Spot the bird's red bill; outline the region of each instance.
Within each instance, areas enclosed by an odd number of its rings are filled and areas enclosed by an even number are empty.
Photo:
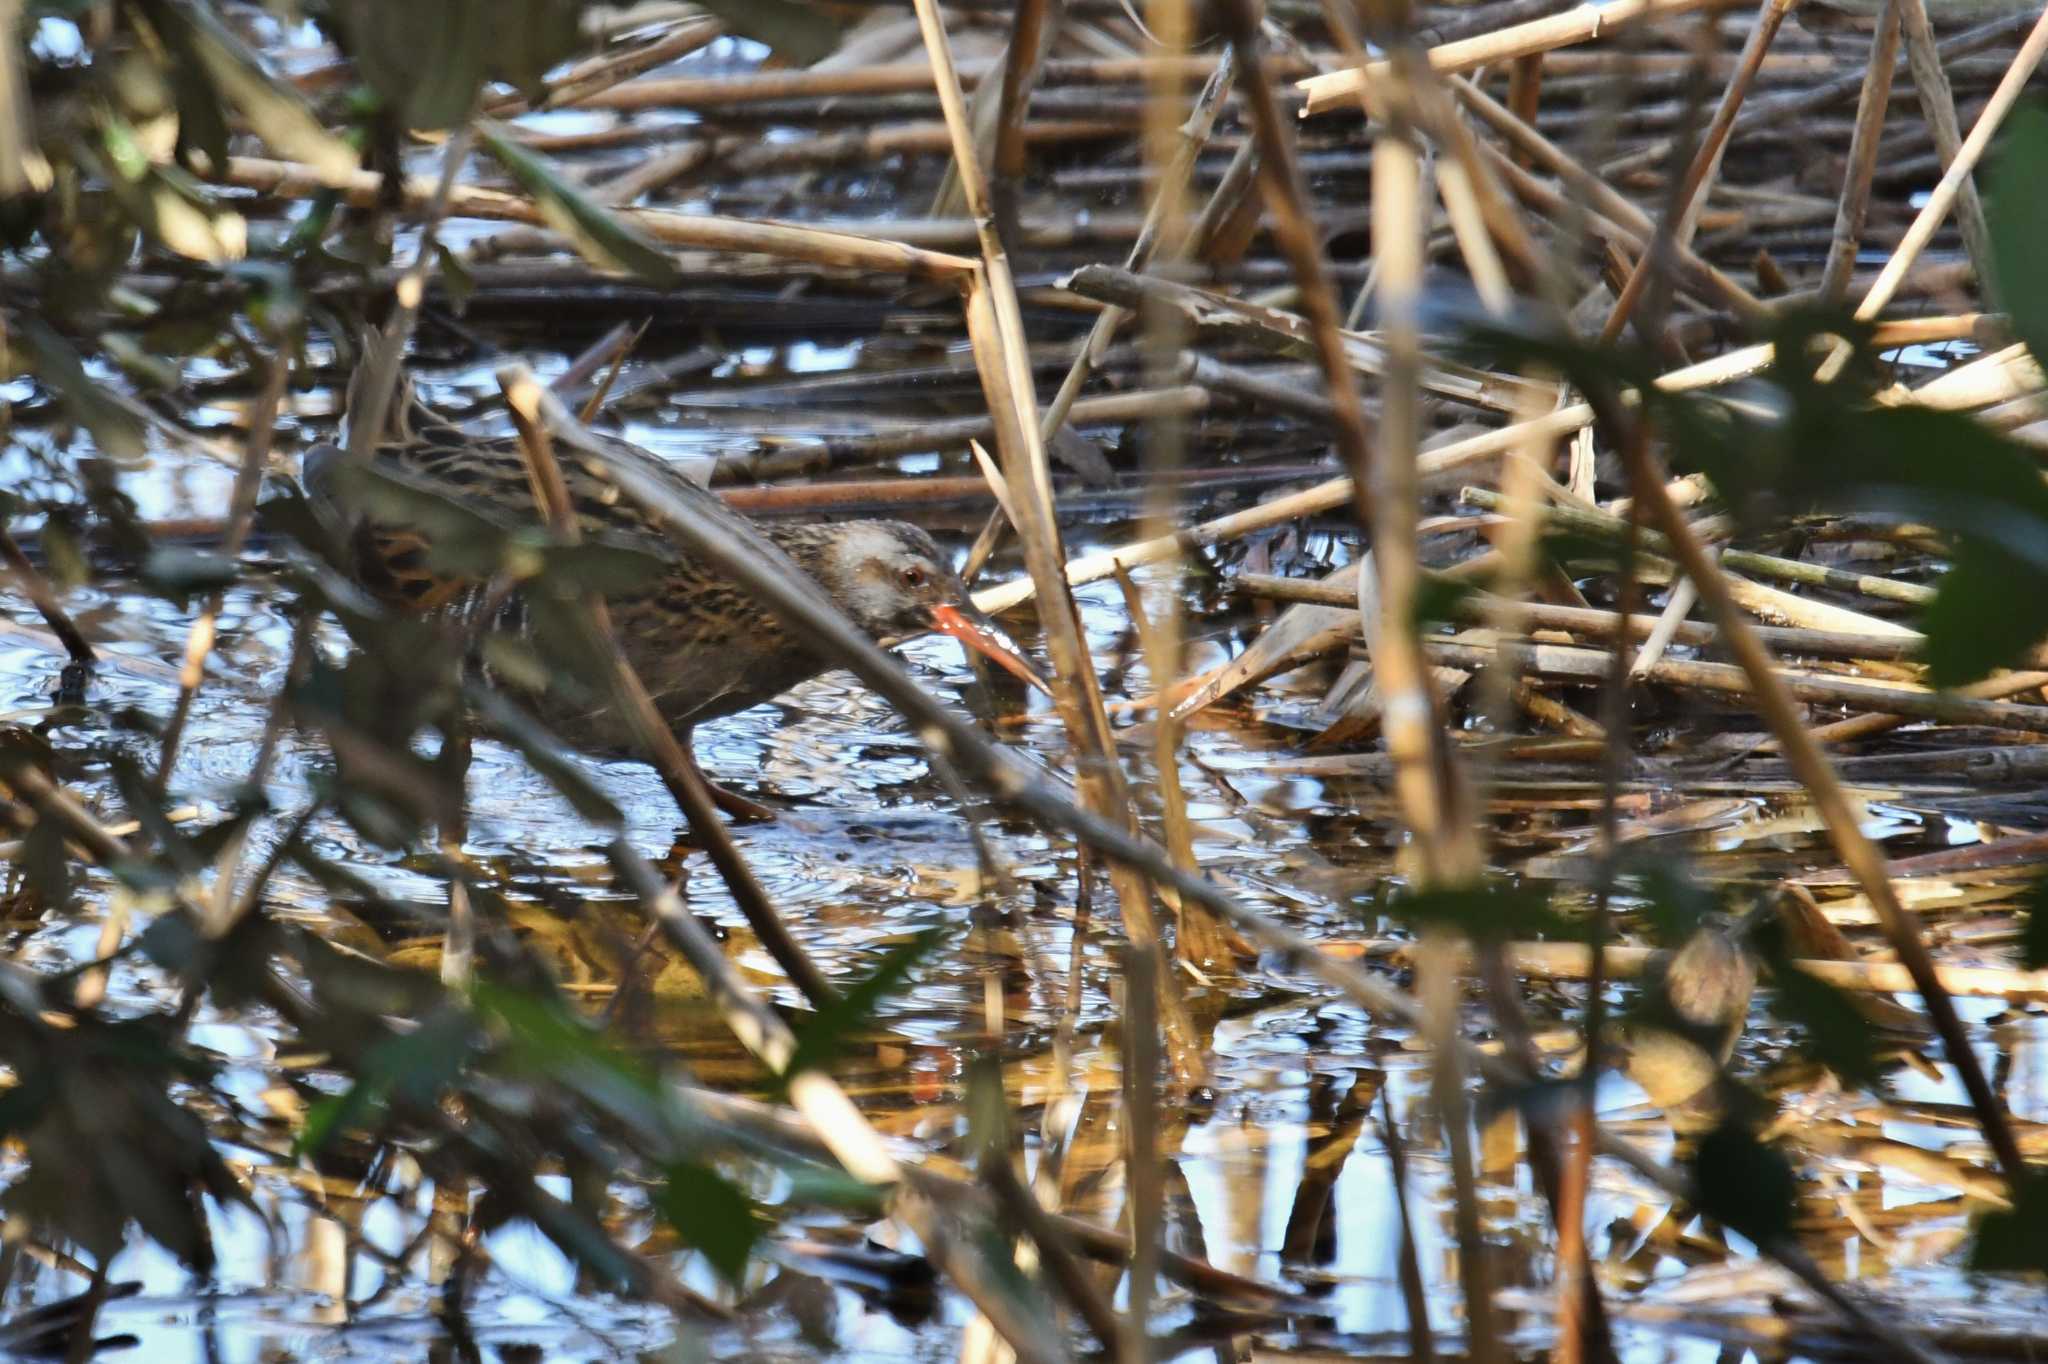
[[[932,606],[931,617],[934,630],[960,640],[965,645],[981,653],[1030,685],[1047,694],[1051,694],[1048,684],[991,629],[950,604]]]

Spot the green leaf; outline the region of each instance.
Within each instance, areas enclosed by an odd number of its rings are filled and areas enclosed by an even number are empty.
[[[416,1105],[433,1104],[442,1090],[458,1076],[476,1039],[475,1021],[460,1009],[446,1008],[430,1017],[411,1033],[388,1038],[372,1046],[364,1055],[360,1073],[349,1091],[311,1105],[293,1148],[295,1157],[321,1151],[342,1131],[362,1123],[396,1097]]]
[[[2048,966],[2048,877],[2042,877],[2030,885],[2022,901],[2025,917],[2020,941],[2021,951],[2021,965],[2024,969],[2035,970]]]
[[[1969,1255],[1969,1268],[1974,1271],[2020,1272],[2048,1272],[2048,1198],[2048,1178],[2035,1173],[2014,1191],[2012,1209],[1987,1213],[1977,1224],[1977,1234]]]
[[[2014,561],[2000,549],[1968,540],[1959,546],[1921,622],[1927,638],[1921,652],[1929,668],[1929,681],[1940,687],[1957,686],[1986,676],[1997,667],[2017,662],[2048,634],[2048,577]]]
[[[559,1000],[480,981],[472,988],[471,997],[480,1017],[498,1026],[504,1033],[503,1060],[568,1085],[612,1111],[650,1128],[660,1125],[659,1117],[649,1117],[649,1105],[662,1091],[653,1071],[609,1045],[600,1034]]]
[[[210,10],[181,0],[154,6],[165,39],[183,56],[195,61],[212,82],[216,91],[234,105],[267,145],[285,157],[308,164],[324,177],[345,177],[355,172],[360,158],[348,143],[326,130],[297,92],[271,79],[254,55]]]
[[[1807,1048],[1813,1057],[1852,1085],[1874,1088],[1882,1081],[1882,1071],[1873,1048],[1871,1024],[1843,991],[1826,981],[1793,967],[1774,964],[1772,979],[1774,1013],[1801,1026],[1807,1034]]]
[[[784,1072],[784,1080],[806,1070],[829,1068],[851,1035],[869,1025],[881,1003],[904,983],[913,969],[952,935],[950,926],[938,926],[925,929],[890,950],[871,974],[842,993],[837,1002],[813,1015],[797,1033],[797,1044]]]
[[[2048,254],[2042,247],[2048,240],[2048,124],[2048,111],[2032,102],[2014,111],[2004,125],[1999,153],[1990,171],[1986,212],[1992,242],[1995,280],[1999,299],[2010,314],[2016,330],[2036,359],[2048,364]]]
[[[556,544],[551,536],[534,536],[523,539],[544,557],[537,581],[579,598],[586,592],[595,592],[607,596],[629,592],[647,585],[668,569],[668,562],[645,547],[589,540],[571,544]]]
[[[632,273],[663,287],[673,286],[679,278],[675,263],[666,251],[559,173],[542,158],[518,144],[501,126],[487,122],[478,124],[482,145],[534,200],[547,224],[565,236],[585,259],[601,269]]]
[[[807,65],[831,54],[838,47],[840,34],[836,23],[813,7],[790,0],[701,0],[701,8],[723,19],[732,33],[767,45],[783,59],[796,65]]]
[[[341,0],[329,7],[329,17],[361,75],[402,127],[420,130],[446,129],[466,119],[477,103],[479,89],[490,71],[494,46],[517,39],[522,50],[531,50],[539,38],[552,35],[558,48],[550,60],[566,55],[575,43],[574,8],[560,0],[436,0],[428,5],[411,0]]]
[[[678,1161],[665,1167],[665,1184],[652,1196],[655,1207],[687,1243],[700,1251],[727,1280],[738,1283],[765,1225],[752,1200],[710,1167],[693,1161]]]
[[[101,453],[117,458],[135,458],[145,453],[141,422],[129,411],[105,395],[98,383],[88,375],[74,349],[46,324],[32,315],[18,315],[11,319],[15,338],[26,354],[39,380],[92,436]]]
[[[439,265],[439,286],[456,316],[462,317],[477,288],[477,282],[463,255],[437,239],[435,249]]]
[[[1470,887],[1431,889],[1400,897],[1383,906],[1384,913],[1415,925],[1446,927],[1475,938],[1495,941],[1520,938],[1569,938],[1579,936],[1577,927],[1552,910],[1547,895],[1539,889],[1493,882]]]
[[[1643,900],[1642,912],[1653,939],[1662,947],[1679,948],[1718,909],[1719,903],[1712,891],[1688,875],[1683,862],[1634,850],[1624,854],[1623,874],[1637,881]]]
[[[1479,585],[1471,580],[1451,579],[1434,573],[1423,576],[1412,602],[1413,621],[1416,629],[1421,630],[1440,624],[1456,624],[1462,619],[1462,607],[1479,593]]]
[[[1784,1155],[1758,1141],[1753,1132],[1743,1125],[1727,1121],[1701,1139],[1691,1165],[1701,1212],[1761,1245],[1790,1233],[1798,1181]]]

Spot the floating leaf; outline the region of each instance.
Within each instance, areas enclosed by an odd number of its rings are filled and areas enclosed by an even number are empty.
[[[559,173],[543,159],[517,143],[502,127],[488,123],[480,125],[482,144],[534,200],[547,224],[568,238],[580,254],[598,268],[632,273],[661,286],[673,285],[679,276],[673,259],[655,243]]]

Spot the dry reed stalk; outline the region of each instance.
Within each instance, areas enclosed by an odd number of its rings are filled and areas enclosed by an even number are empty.
[[[1899,44],[1901,0],[1884,0],[1878,17],[1848,153],[1843,187],[1838,203],[1833,234],[1818,288],[1823,303],[1838,302],[1846,292],[1865,224],[1881,134],[1888,111]]]
[[[1905,605],[1926,606],[1934,600],[1934,588],[1872,574],[1858,574],[1809,562],[1753,552],[1729,549],[1722,552],[1721,564],[1731,571],[1854,594]],[[1611,539],[1628,535],[1634,522],[1627,517],[1558,504],[1543,510],[1543,519],[1568,530]],[[1460,491],[1460,502],[1494,511],[1506,508],[1502,495],[1486,488],[1468,487]],[[1670,553],[1669,541],[1653,533],[1644,537],[1643,547],[1658,554]],[[1713,523],[1694,530],[1725,532],[1725,523],[1717,517]]]
[[[1655,225],[1651,217],[1524,120],[1486,94],[1477,84],[1464,77],[1451,77],[1449,83],[1454,93],[1514,148],[1579,192],[1602,217],[1631,235],[1631,248],[1638,251],[1654,236]],[[1715,299],[1745,321],[1755,321],[1769,315],[1765,305],[1717,267],[1696,255],[1685,243],[1675,243],[1672,255],[1682,278],[1704,298]]]
[[[1644,678],[1663,657],[1673,638],[1697,600],[1697,587],[1688,579],[1680,578],[1673,584],[1665,607],[1629,665],[1630,679]]]
[[[1327,512],[1354,501],[1353,482],[1347,475],[1242,511],[1213,519],[1168,536],[1154,538],[1076,557],[1065,565],[1065,582],[1076,586],[1110,576],[1120,564],[1126,570],[1229,540],[1296,518]],[[1568,435],[1590,420],[1590,409],[1576,405],[1545,417],[1467,438],[1423,455],[1418,463],[1418,476],[1431,481],[1447,478],[1485,459],[1496,458],[1534,434]],[[1023,580],[976,592],[974,602],[984,611],[1003,612],[1033,598],[1035,584]]]
[[[2048,733],[2048,707],[1978,699],[1958,693],[1773,667],[1768,671],[1774,685],[1796,699],[1919,719],[1969,724],[2028,733]],[[1496,657],[1508,658],[1510,665],[1533,675],[1593,685],[1605,677],[1610,652],[1572,646],[1502,640],[1492,643],[1430,640],[1424,649],[1437,663],[1464,668],[1488,667]],[[1645,669],[1645,679],[1659,684],[1739,695],[1755,694],[1759,689],[1753,676],[1739,665],[1667,658]]]
[[[1984,407],[2038,394],[2048,382],[2041,363],[2024,343],[2016,342],[1996,351],[1978,357],[1943,374],[1917,389],[1879,395],[1879,402],[1931,407],[1939,410],[1960,411]]]
[[[1945,173],[1960,156],[1962,144],[1953,92],[1937,46],[1925,0],[1895,0],[1900,32],[1904,39],[1915,91],[1924,115],[1925,125],[1932,134],[1942,168]],[[1967,256],[1987,296],[1995,284],[1990,234],[1981,200],[1974,182],[1967,177],[1959,188],[1955,212]]]
[[[1514,600],[1489,592],[1459,604],[1460,613],[1478,623],[1504,630],[1559,630],[1598,639],[1610,639],[1621,617],[1613,611]],[[1918,656],[1926,637],[1914,631],[1902,630],[1895,634],[1875,634],[1792,627],[1754,626],[1759,637],[1775,649],[1786,652],[1868,660],[1909,660]],[[1236,575],[1232,581],[1247,594],[1275,599],[1342,606],[1355,602],[1355,594],[1348,588],[1322,581],[1246,573]],[[1713,647],[1719,642],[1718,628],[1707,622],[1680,621],[1671,628],[1672,641],[1692,647]],[[1628,637],[1647,639],[1661,626],[1660,617],[1631,613],[1625,626]],[[2048,663],[2048,650],[2039,650],[2035,659]],[[1508,552],[1504,544],[1498,551],[1504,560]]]
[[[1242,87],[1261,144],[1264,197],[1287,256],[1337,405],[1337,444],[1353,477],[1355,506],[1361,529],[1370,531],[1373,558],[1360,571],[1361,623],[1371,644],[1373,673],[1402,816],[1420,859],[1415,878],[1426,889],[1474,885],[1485,869],[1464,772],[1440,722],[1435,688],[1420,649],[1414,603],[1420,580],[1418,533],[1423,356],[1419,323],[1425,234],[1420,155],[1412,139],[1414,73],[1422,58],[1397,27],[1392,58],[1356,94],[1364,111],[1368,89],[1379,98],[1369,112],[1384,119],[1373,145],[1371,223],[1385,351],[1378,427],[1369,431],[1355,386],[1293,142],[1255,65],[1256,21],[1248,0],[1226,6],[1231,41],[1239,51]],[[1492,1299],[1493,1280],[1476,1191],[1463,1068],[1453,1043],[1458,1033],[1456,984],[1446,973],[1432,971],[1433,947],[1426,939],[1417,989],[1425,1004],[1424,1033],[1433,1044],[1432,1089],[1450,1159],[1469,1358],[1485,1362],[1503,1357]],[[1369,572],[1378,613],[1365,619]],[[1387,17],[1400,26],[1406,11],[1389,6]]]
[[[1181,79],[1163,62],[1148,83],[1144,149],[1155,187],[1146,220],[1151,238],[1177,255],[1190,240],[1188,198],[1193,167],[1234,82],[1236,49],[1224,48],[1212,74],[1184,118],[1179,112],[1184,100]],[[1146,535],[1164,534],[1179,521],[1181,486],[1178,476],[1187,461],[1187,424],[1175,413],[1146,423],[1143,446],[1146,495],[1142,504],[1142,527]],[[1161,612],[1147,612],[1141,591],[1127,572],[1117,574],[1155,686],[1168,688],[1179,682],[1184,634],[1182,615],[1183,564],[1176,560]],[[1153,761],[1165,846],[1178,865],[1193,872],[1198,866],[1179,766],[1184,727],[1165,716],[1154,727]],[[1226,933],[1209,913],[1161,891],[1176,919],[1174,957],[1203,973],[1235,967]],[[1170,309],[1151,309],[1144,316],[1143,350],[1149,383],[1168,383],[1179,369],[1189,337],[1185,318]],[[1189,7],[1180,0],[1149,0],[1149,26],[1159,45],[1171,56],[1183,55],[1193,39]],[[1093,333],[1086,350],[1076,356],[1076,369],[1098,352]],[[1142,269],[1144,262],[1135,248],[1126,268]],[[1095,331],[1106,333],[1113,310],[1106,310]]]
[[[1018,218],[1018,193],[1027,175],[1025,126],[1030,99],[1065,16],[1065,0],[1026,0],[1019,5],[1005,59],[1000,96],[994,116],[995,138],[989,159],[995,170],[994,203],[999,237],[1012,239]]]
[[[1397,1266],[1406,1311],[1410,1358],[1418,1364],[1434,1364],[1434,1341],[1409,1202],[1406,1153],[1391,1095],[1391,1086],[1382,1081],[1380,1094],[1383,1115],[1381,1129],[1388,1160],[1396,1216],[1399,1222],[1401,1235]]]
[[[467,120],[445,145],[438,179],[429,187],[423,183],[409,185],[408,205],[422,209],[423,221],[413,260],[394,288],[394,305],[381,332],[375,334],[366,353],[357,360],[359,373],[350,383],[350,396],[362,403],[361,411],[349,410],[349,434],[345,455],[350,464],[359,467],[367,462],[376,443],[384,438],[406,346],[423,299],[427,280],[437,264],[436,239],[440,222],[453,211],[458,192],[457,177],[473,141],[473,127]],[[362,206],[377,206],[383,177],[369,172],[356,172],[370,188]],[[321,173],[311,166],[297,166],[296,172],[317,178]]]
[[[1803,131],[1811,126],[1811,117],[1860,92],[1864,71],[1853,68],[1845,74],[1807,88],[1752,101],[1737,122],[1737,136],[1778,128],[1795,128]],[[2035,17],[2024,9],[1992,19],[1942,42],[1937,49],[1938,62],[1944,67],[2025,31]],[[1651,162],[1670,155],[1670,141],[1661,139],[1640,150]]]
[[[1229,92],[1233,73],[1231,56],[1226,52],[1218,61],[1190,111],[1178,128],[1176,149],[1161,172],[1137,237],[1125,258],[1126,271],[1146,270],[1165,237],[1172,207],[1185,188]],[[1041,440],[1049,442],[1081,405],[1078,396],[1129,313],[1115,305],[1102,310],[1074,355],[1067,373],[1040,421]],[[970,551],[962,576],[971,582],[996,546],[1001,524],[992,517]],[[1191,238],[1183,232],[1172,239],[1175,255]]]
[[[1398,57],[1392,69],[1398,116],[1374,145],[1373,228],[1376,255],[1382,266],[1380,295],[1389,364],[1382,390],[1370,525],[1379,610],[1377,620],[1364,622],[1382,705],[1381,723],[1387,747],[1396,764],[1396,790],[1422,859],[1421,882],[1429,886],[1463,886],[1482,875],[1483,859],[1470,813],[1465,775],[1446,743],[1434,689],[1420,650],[1414,604],[1421,580],[1418,538],[1421,340],[1417,322],[1423,265],[1419,159],[1407,137],[1407,80]],[[1475,1338],[1486,1335],[1474,1320]]]
[[[1977,163],[2048,50],[2048,9],[2044,9],[1951,163],[1855,311],[1858,320],[1872,320],[1888,306],[1908,271],[1946,216]],[[1822,375],[1828,377],[1847,361],[1846,348],[1839,348]]]
[[[982,259],[963,281],[969,335],[995,427],[995,436],[1031,580],[1039,589],[1040,615],[1057,680],[1055,702],[1076,756],[1076,786],[1089,810],[1134,829],[1135,820],[1079,614],[1062,574],[1063,558],[1047,458],[1035,406],[1029,353],[1007,256],[997,231],[986,177],[978,161],[944,25],[935,0],[915,0],[919,24],[954,145],[963,191],[981,238]],[[1202,1048],[1173,980],[1161,974],[1158,1006],[1175,1075],[1182,1084],[1201,1084],[1208,1071]],[[1157,954],[1162,945],[1147,882],[1126,864],[1110,868],[1127,936],[1137,949]]]
[[[999,1207],[1034,1244],[1043,1267],[1105,1350],[1115,1349],[1122,1336],[1121,1320],[1075,1249],[1070,1247],[1066,1228],[1042,1206],[1037,1195],[1018,1176],[1008,1159],[988,1161],[981,1171],[983,1184],[994,1194]]]
[[[964,777],[988,790],[1002,805],[1074,836],[1084,846],[1207,908],[1254,940],[1304,967],[1375,1016],[1413,1026],[1422,1018],[1414,999],[1373,974],[1320,953],[1313,941],[1240,902],[1221,887],[1176,868],[1162,850],[1118,821],[1105,820],[1081,808],[925,693],[893,661],[825,602],[814,584],[797,581],[737,541],[715,520],[630,464],[611,469],[624,491],[667,527],[686,551],[713,564],[780,617],[809,646],[838,661],[898,709],[923,740],[952,761]],[[1857,1329],[1909,1359],[1926,1356],[1856,1298],[1832,1283],[1794,1243],[1780,1239],[1759,1246],[1762,1253],[1786,1267]],[[1679,1200],[1696,1200],[1686,1180],[1625,1139],[1602,1133],[1599,1151],[1622,1162]],[[1464,1062],[1498,1084],[1523,1085],[1533,1078],[1517,1065],[1458,1037],[1452,1039]]]
[[[931,67],[925,62],[903,62],[834,70],[760,70],[737,76],[648,80],[617,87],[583,103],[583,107],[624,111],[682,106],[699,112],[742,104],[890,94],[933,94],[936,90]],[[1214,73],[1219,56],[1196,54],[1184,56],[1147,56],[1116,59],[1055,59],[1044,62],[1040,80],[1045,85],[1136,85],[1168,77],[1181,81],[1202,80]],[[960,61],[954,69],[964,88],[972,88],[992,75],[1001,75],[1001,64],[991,59]],[[1304,73],[1309,64],[1293,57],[1269,58],[1279,79]]]
[[[1873,713],[1851,717],[1814,728],[1810,737],[1817,744],[1840,743],[1868,737],[1902,727],[1913,718],[1896,714]],[[2024,671],[2002,674],[1954,689],[1953,695],[1971,700],[1995,700],[2048,687],[2048,673]],[[1776,741],[1770,741],[1757,748],[1758,753],[1777,751]]]
[[[1568,46],[1647,21],[1679,15],[1701,7],[1708,0],[1615,0],[1603,5],[1582,4],[1565,13],[1512,26],[1491,33],[1426,49],[1430,66],[1440,73],[1454,73]],[[1388,71],[1387,61],[1380,60],[1358,68],[1305,78],[1296,83],[1306,98],[1304,117],[1350,106],[1360,93]]]
[[[1722,630],[1724,641],[1750,680],[1757,708],[1782,745],[1789,766],[1808,791],[1846,865],[1853,870],[1875,909],[1895,952],[1910,973],[2003,1172],[2016,1188],[2026,1179],[2027,1170],[1997,1097],[1988,1083],[1953,1004],[1935,974],[1933,961],[1916,925],[1906,918],[1878,853],[1862,831],[1858,815],[1819,748],[1807,734],[1785,680],[1778,675],[1769,652],[1750,629],[1713,558],[1706,552],[1664,490],[1664,472],[1645,442],[1620,446],[1630,455],[1629,480],[1639,504],[1671,541],[1676,559],[1699,586],[1703,600]],[[1601,422],[1612,430],[1626,421],[1604,395],[1588,395],[1607,408]],[[2034,31],[2048,44],[2048,10]],[[1966,702],[1973,707],[2000,703]]]
[[[1600,344],[1612,345],[1630,320],[1636,306],[1673,242],[1681,243],[1691,235],[1689,225],[1695,200],[1704,190],[1719,162],[1738,113],[1772,40],[1799,0],[1765,0],[1749,35],[1737,71],[1728,84],[1696,152],[1674,192],[1665,220],[1651,239],[1648,249],[1638,257],[1600,333]],[[1661,318],[1650,323],[1652,330],[1662,332]]]
[[[1329,337],[1322,336],[1315,317],[1266,306],[1190,285],[1100,265],[1088,265],[1073,272],[1064,285],[1078,294],[1122,307],[1171,306],[1191,318],[1197,331],[1243,340],[1291,356],[1320,359],[1326,346],[1335,350],[1344,369],[1368,375],[1383,375],[1387,361],[1385,344],[1370,334],[1347,330],[1332,321]],[[1432,360],[1421,373],[1421,384],[1435,395],[1501,412],[1517,411],[1528,384],[1516,378],[1446,360]],[[1347,378],[1341,382],[1355,390],[1356,382]]]
[[[491,117],[508,119],[531,111],[578,106],[599,94],[649,70],[703,49],[724,34],[724,25],[715,18],[701,17],[680,22],[673,31],[651,42],[619,52],[590,58],[542,84],[536,98],[511,93],[487,103],[484,112]]]
[[[654,209],[620,209],[621,218],[663,245],[755,254],[827,267],[898,274],[914,279],[957,280],[974,271],[972,259],[871,237],[795,224],[684,214]],[[358,207],[374,205],[381,191],[382,177],[366,170],[332,177],[306,164],[235,156],[210,177],[216,181],[287,198],[304,198],[331,189]],[[446,201],[449,215],[543,225],[542,214],[529,200],[505,192],[467,185],[454,188]],[[433,202],[433,188],[415,177],[402,185],[406,204],[417,207]]]
[[[683,1099],[700,1107],[711,1119],[776,1149],[812,1159],[832,1159],[829,1151],[797,1114],[726,1092],[684,1085],[677,1087]],[[1269,1284],[1228,1271],[1201,1259],[1162,1248],[1160,1272],[1208,1301],[1268,1311],[1296,1300],[1293,1294]],[[1127,1236],[1087,1219],[1043,1209],[1040,1214],[1055,1236],[1098,1263],[1121,1266],[1129,1262],[1133,1249]],[[938,1202],[975,1212],[976,1189],[964,1179],[932,1167],[905,1163],[904,1176]]]
[[[1123,1014],[1121,1070],[1123,1147],[1133,1254],[1126,1288],[1127,1302],[1123,1331],[1116,1344],[1120,1364],[1147,1364],[1154,1358],[1150,1322],[1158,1265],[1163,1203],[1160,1096],[1159,1092],[1160,1038],[1156,1001],[1161,997],[1162,983],[1157,978],[1164,958],[1144,944],[1127,943],[1123,952]]]
[[[892,431],[789,441],[764,453],[718,458],[712,473],[713,482],[767,478],[846,466],[913,453],[961,450],[974,441],[992,439],[998,428],[995,417],[942,418]],[[1200,414],[1214,406],[1210,394],[1198,386],[1182,385],[1171,388],[1112,393],[1076,402],[1067,414],[1077,423],[1113,424],[1163,416]]]
[[[232,487],[221,552],[229,560],[238,560],[252,522],[290,370],[287,356],[275,354],[268,357],[266,383],[252,411],[243,459]],[[179,692],[161,738],[155,782],[160,793],[168,788],[176,763],[181,737],[204,676],[205,662],[213,648],[224,592],[217,590],[208,596],[188,631],[179,682]],[[0,542],[0,552],[12,548],[11,541]]]
[[[0,523],[0,580],[8,581],[30,601],[63,647],[74,666],[90,670],[100,661],[94,648],[63,606],[56,591],[23,551],[10,533]]]
[[[648,691],[621,650],[604,601],[593,592],[585,604],[595,638],[610,663],[612,702],[628,721],[643,752],[659,774],[765,950],[816,1009],[824,1010],[839,1002],[839,992],[791,934],[723,825],[710,786],[657,710]],[[546,390],[522,363],[502,367],[496,375],[516,426],[536,504],[555,533],[572,542],[580,537],[572,502],[553,448],[555,438],[576,439],[581,431],[558,397]]]

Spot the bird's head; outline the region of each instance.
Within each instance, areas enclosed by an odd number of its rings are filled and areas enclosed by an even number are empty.
[[[992,621],[972,603],[967,589],[931,536],[915,526],[895,521],[850,521],[840,526],[818,567],[821,584],[856,624],[878,639],[908,637],[936,631],[955,638],[1041,690],[1047,689],[1042,679],[1010,647]]]

